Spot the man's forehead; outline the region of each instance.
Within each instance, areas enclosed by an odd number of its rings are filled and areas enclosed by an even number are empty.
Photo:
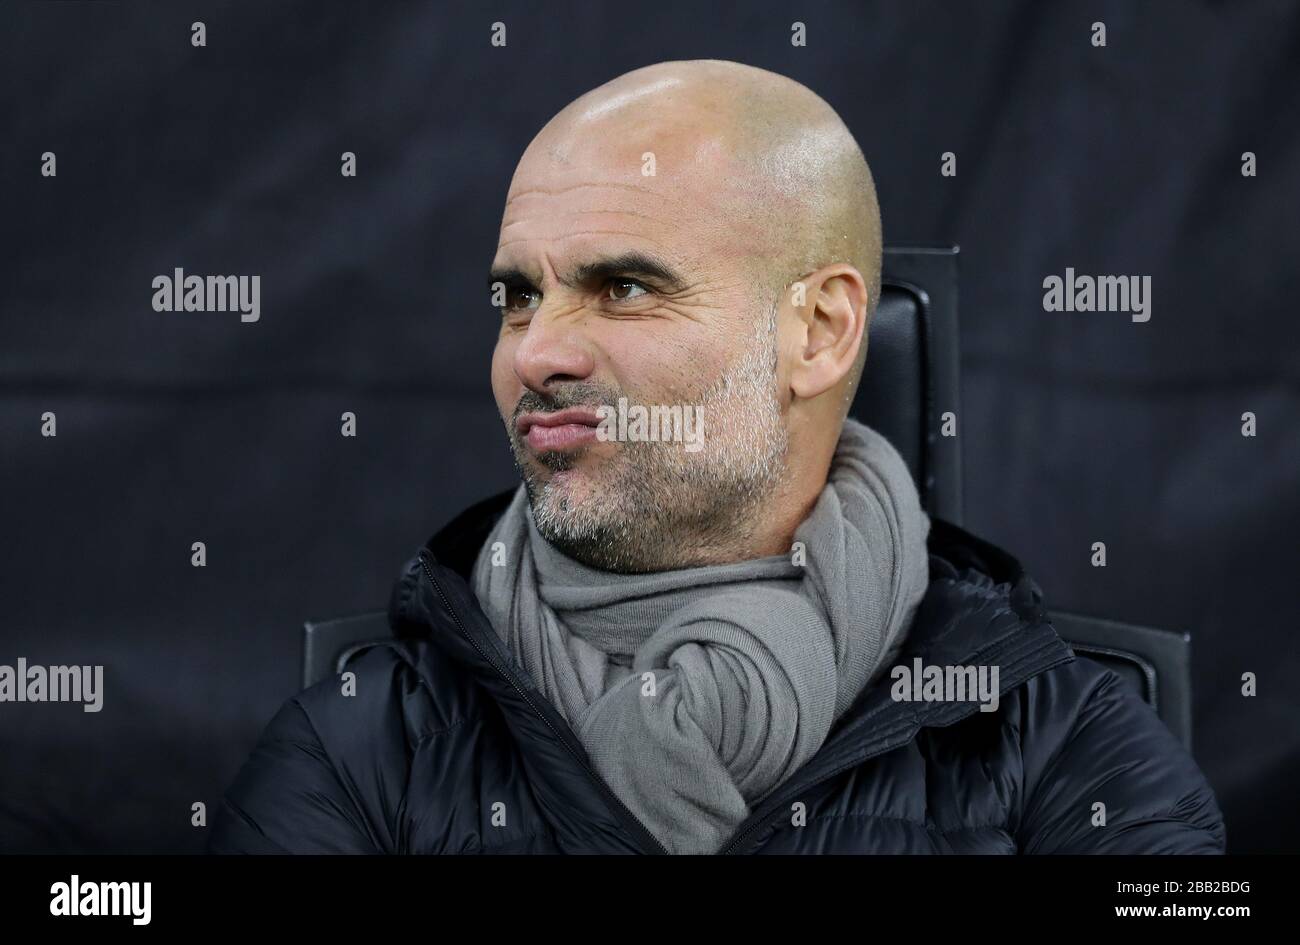
[[[617,129],[588,128],[584,134],[552,134],[534,141],[522,157],[512,179],[505,206],[504,223],[537,214],[571,210],[649,213],[664,204],[677,215],[690,208],[718,203],[737,174],[729,154],[715,133],[685,132],[675,128],[657,128],[648,124]]]
[[[600,181],[567,183],[559,186],[533,186],[512,190],[504,211],[499,240],[500,247],[517,239],[556,238],[603,226],[619,226],[650,235],[687,222],[690,207],[677,195],[669,191],[654,191],[636,182]]]
[[[513,180],[505,205],[501,225],[503,243],[512,236],[510,230],[525,229],[537,235],[544,232],[558,235],[590,223],[586,218],[603,216],[644,221],[644,226],[669,226],[680,220],[698,201],[695,187],[688,181],[652,175],[643,175],[639,165],[627,171],[581,173],[577,172],[519,175]]]
[[[501,226],[494,266],[514,268],[527,274],[536,285],[541,282],[544,260],[560,279],[591,262],[637,254],[660,261],[667,268],[679,268],[682,261],[706,247],[701,237],[701,223],[709,210],[697,201],[628,175],[623,179],[593,179],[566,175],[567,180],[517,181],[508,199]]]
[[[639,164],[631,173],[517,175],[511,186],[501,224],[494,267],[510,267],[526,273],[534,284],[540,284],[545,261],[561,279],[565,272],[593,259],[640,252],[658,258],[682,272],[690,263],[757,243],[753,216],[739,211],[729,186],[711,184],[659,167],[653,176],[642,176]]]

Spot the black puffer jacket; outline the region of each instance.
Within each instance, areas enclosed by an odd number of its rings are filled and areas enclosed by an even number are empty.
[[[937,519],[930,534],[931,580],[899,664],[1000,666],[1000,707],[983,713],[975,702],[895,702],[889,678],[869,689],[837,724],[816,756],[762,801],[723,849],[725,853],[1221,853],[1225,831],[1214,795],[1193,760],[1155,714],[1107,669],[1073,654],[1045,620],[1038,589],[1011,556]],[[389,604],[396,639],[361,651],[347,667],[356,674],[356,695],[344,695],[335,676],[291,698],[269,724],[216,814],[209,848],[215,852],[552,853],[656,853],[665,851],[596,775],[575,735],[499,643],[465,581],[476,552],[510,495],[477,504],[440,532],[408,563]],[[1093,826],[1097,803],[1105,804],[1105,826]]]

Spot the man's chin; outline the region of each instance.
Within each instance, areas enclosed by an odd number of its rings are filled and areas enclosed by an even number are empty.
[[[564,506],[570,508],[595,496],[598,484],[594,469],[589,469],[590,463],[583,462],[581,457],[572,457],[561,454],[560,461],[556,462],[552,454],[530,459],[528,481],[531,493],[546,496],[548,500],[562,502]]]
[[[548,495],[557,498],[563,497],[567,505],[571,507],[594,496],[597,491],[595,477],[581,467],[549,471],[544,479],[539,483]]]

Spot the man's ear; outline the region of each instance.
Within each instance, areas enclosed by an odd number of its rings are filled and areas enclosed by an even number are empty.
[[[793,349],[789,369],[789,386],[795,396],[808,400],[836,387],[850,375],[864,339],[869,293],[861,273],[849,263],[834,263],[807,275],[792,285],[789,302],[800,329]]]

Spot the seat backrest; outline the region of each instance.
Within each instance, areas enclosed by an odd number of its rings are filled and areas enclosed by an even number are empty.
[[[393,639],[386,611],[375,611],[351,616],[304,623],[302,674],[303,687],[308,688],[323,679],[342,672],[344,666],[356,651],[376,642]]]
[[[1076,654],[1102,664],[1118,673],[1123,681],[1142,696],[1147,703],[1154,707],[1159,717],[1190,752],[1192,745],[1190,635],[1184,632],[1170,631],[1077,614],[1052,612],[1051,622],[1061,637],[1067,641]]]
[[[957,248],[887,247],[884,254],[881,298],[869,326],[865,367],[849,414],[884,435],[907,463],[929,514],[962,525],[961,458],[957,435],[943,436],[944,417],[951,412],[950,432],[956,434],[960,411],[957,317]]]

